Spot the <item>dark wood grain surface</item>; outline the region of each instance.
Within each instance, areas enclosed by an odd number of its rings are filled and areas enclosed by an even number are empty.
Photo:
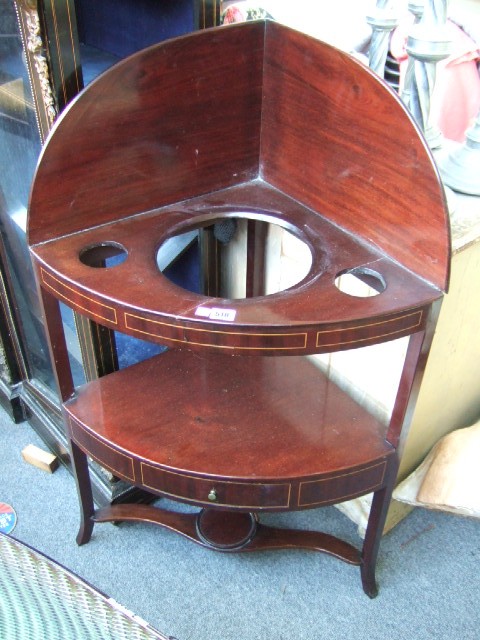
[[[178,38],[138,53],[123,61],[92,83],[63,113],[44,151],[30,206],[29,237],[32,244],[61,235],[119,219],[250,179],[258,174],[261,115],[264,27],[260,22],[244,30],[213,29]]]
[[[339,228],[326,219],[262,182],[255,181],[140,216],[129,218],[37,245],[32,250],[37,262],[38,276],[43,285],[66,303],[92,319],[129,334],[176,347],[209,348],[240,353],[302,354],[350,348],[406,335],[425,326],[425,306],[441,296],[441,291],[403,267],[378,250]],[[291,288],[273,295],[237,300],[214,298],[190,292],[174,284],[159,271],[155,259],[156,250],[169,235],[238,211],[253,217],[267,217],[295,233],[311,248],[313,258],[311,270],[303,281]],[[362,266],[378,273],[386,281],[386,290],[376,296],[365,298],[347,295],[334,285],[337,274]],[[79,259],[83,249],[108,242],[124,247],[128,255],[123,264],[101,270],[85,264]],[[228,322],[211,320],[197,315],[200,307],[232,310],[235,318]]]
[[[63,114],[45,148],[30,200],[29,239],[32,244],[118,220],[259,177],[362,239],[369,242],[442,290],[447,285],[450,247],[443,192],[430,153],[403,106],[388,88],[361,63],[325,44],[277,24],[258,22],[202,32],[153,47],[124,61],[93,83]]]
[[[443,289],[447,286],[450,254],[449,229],[443,191],[434,162],[407,109],[372,72],[345,54],[317,43],[307,44],[302,34],[294,32],[285,33],[278,25],[271,24],[266,31],[261,163],[264,179],[360,237],[373,243],[402,264]]]
[[[337,501],[357,493],[359,486],[382,486],[386,458],[395,451],[385,440],[385,427],[324,376],[314,364],[301,357],[281,358],[243,357],[191,353],[173,350],[134,366],[104,377],[79,389],[76,397],[66,404],[74,439],[102,463],[131,481],[179,497],[186,497],[208,504],[208,491],[215,486],[219,494],[217,504],[247,505],[251,508],[295,508]],[[227,482],[215,485],[216,478]]]
[[[443,190],[426,144],[397,97],[367,68],[334,48],[277,24],[260,22],[207,31],[155,46],[122,62],[92,84],[61,117],[43,152],[32,189],[28,225],[30,246],[42,295],[51,353],[64,406],[81,508],[78,544],[89,541],[94,523],[120,519],[151,521],[215,549],[307,548],[325,551],[359,566],[364,590],[371,597],[376,596],[375,564],[403,446],[429,352],[442,295],[449,283],[450,239]],[[156,268],[156,250],[169,237],[231,216],[247,218],[250,230],[258,219],[282,226],[305,243],[312,255],[311,270],[297,285],[272,295],[263,295],[263,261],[255,262],[264,240],[252,231],[247,251],[246,290],[252,297],[236,300],[193,293],[173,284]],[[321,373],[305,355],[374,344],[407,335],[411,336],[390,425],[381,424]],[[58,300],[106,327],[174,347],[168,352],[74,390]],[[255,512],[314,508],[370,493],[374,493],[362,551],[322,533],[281,531],[256,524]],[[86,455],[135,486],[209,509],[198,517],[134,505],[95,510]],[[365,298],[346,294],[335,286],[336,276],[354,271],[379,293]],[[123,251],[124,263],[102,269],[104,258]]]

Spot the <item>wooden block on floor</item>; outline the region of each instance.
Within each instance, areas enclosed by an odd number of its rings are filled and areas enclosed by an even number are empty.
[[[26,462],[47,472],[52,473],[55,471],[59,464],[58,459],[55,455],[49,452],[45,451],[34,445],[30,444],[22,450],[22,457]]]

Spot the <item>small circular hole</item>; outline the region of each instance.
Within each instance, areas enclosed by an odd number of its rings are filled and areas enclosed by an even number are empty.
[[[96,268],[108,268],[116,266],[124,262],[128,254],[127,250],[120,244],[113,242],[104,242],[93,245],[87,246],[80,251],[79,258],[82,263],[88,266]]]
[[[372,269],[361,267],[341,271],[335,278],[335,284],[338,290],[348,295],[355,297],[370,297],[378,295],[386,290],[386,282],[382,275]]]

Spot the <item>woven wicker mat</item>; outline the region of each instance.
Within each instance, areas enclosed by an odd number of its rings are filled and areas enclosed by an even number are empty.
[[[5,640],[133,640],[168,639],[137,617],[66,569],[32,548],[5,534],[0,534],[0,639]]]

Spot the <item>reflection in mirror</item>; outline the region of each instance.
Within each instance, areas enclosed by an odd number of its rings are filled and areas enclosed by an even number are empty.
[[[161,245],[157,253],[157,264],[159,269],[169,280],[185,289],[207,296],[231,299],[241,299],[269,295],[291,288],[303,280],[311,270],[312,256],[309,246],[293,233],[275,222],[242,215],[222,217],[170,237]]]

